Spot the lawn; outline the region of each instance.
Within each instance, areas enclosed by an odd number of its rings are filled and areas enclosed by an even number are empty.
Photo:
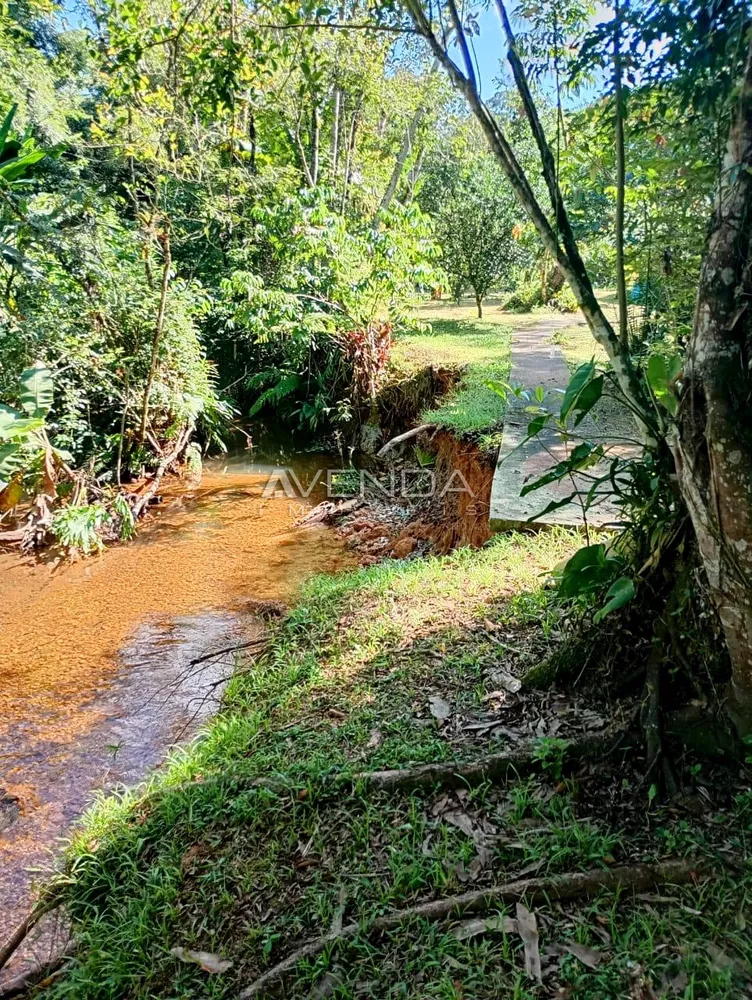
[[[236,998],[249,983],[310,938],[355,921],[359,932],[297,963],[273,995],[288,998],[487,1000],[575,996],[580,1000],[627,997],[739,998],[752,958],[747,909],[752,880],[745,842],[752,828],[752,793],[739,779],[726,800],[710,774],[693,773],[705,796],[701,813],[651,804],[631,758],[563,774],[568,743],[586,726],[610,726],[619,711],[609,703],[535,692],[507,693],[504,677],[522,673],[560,640],[561,613],[543,575],[576,544],[572,534],[554,531],[536,536],[508,534],[479,550],[461,550],[443,558],[388,563],[310,582],[260,662],[241,664],[221,714],[142,789],[103,802],[93,811],[73,846],[65,891],[78,949],[76,960],[48,992],[61,998]],[[415,918],[379,936],[367,932],[372,920],[423,901],[499,884],[523,873],[544,876],[662,858],[668,855],[711,860],[718,870],[713,881],[648,894],[608,893],[564,904],[541,902],[536,909],[543,953],[549,947],[544,987],[525,976],[521,937],[500,920],[485,927]],[[331,792],[331,777],[418,763],[467,760],[518,746],[533,746],[543,769],[536,776],[449,792],[433,787],[379,793],[356,779]],[[209,952],[233,963],[216,975],[172,954],[174,947]],[[721,860],[733,853],[736,868]]]
[[[426,411],[422,416],[424,421],[435,423],[463,436],[473,436],[485,447],[498,446],[506,405],[504,399],[486,386],[489,380],[507,382],[511,367],[511,339],[513,328],[541,319],[539,312],[519,315],[501,312],[499,301],[491,299],[485,304],[483,320],[478,320],[474,305],[449,302],[428,302],[419,310],[419,319],[429,328],[399,338],[394,348],[393,363],[398,370],[411,370],[429,365],[464,369],[458,388],[439,406]]]

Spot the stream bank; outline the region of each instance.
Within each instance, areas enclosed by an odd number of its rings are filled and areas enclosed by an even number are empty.
[[[752,874],[747,838],[752,825],[752,785],[737,771],[701,770],[687,760],[682,797],[667,805],[635,810],[644,763],[629,735],[634,703],[613,703],[608,692],[524,691],[518,678],[556,645],[562,611],[542,585],[543,574],[579,544],[576,535],[557,529],[537,535],[508,533],[480,549],[460,548],[447,556],[394,561],[308,581],[287,618],[273,625],[270,649],[253,671],[238,674],[205,737],[121,801],[101,806],[76,839],[64,902],[73,924],[78,950],[46,995],[56,998],[252,998],[386,1000],[415,996],[453,1000],[628,997],[639,1000],[676,996],[736,1000],[745,995],[752,959],[747,910]],[[644,872],[645,863],[690,877],[683,885],[648,880],[635,890],[615,879]],[[517,914],[498,893],[519,879],[545,880]],[[530,938],[519,933],[524,913],[535,931],[541,981],[529,977]],[[606,756],[579,757],[569,750],[584,741],[617,748]],[[564,884],[597,887],[556,901],[544,889]],[[489,774],[482,762],[506,756],[521,770]],[[428,780],[416,780],[422,765],[432,765]],[[461,910],[471,893],[479,909]]]

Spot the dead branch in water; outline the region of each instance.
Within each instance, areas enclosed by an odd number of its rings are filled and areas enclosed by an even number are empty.
[[[269,641],[267,637],[262,637],[225,647],[189,660],[186,666],[191,667],[223,655],[258,646],[262,647],[266,645]]]
[[[391,450],[396,446],[436,427],[436,423],[425,423],[392,438],[376,453],[376,458],[382,458]]]
[[[435,922],[451,915],[483,912],[500,904],[527,900],[529,904],[592,897],[602,890],[611,891],[622,888],[641,893],[666,884],[681,885],[711,873],[707,866],[690,861],[673,860],[654,864],[639,864],[540,878],[521,879],[498,886],[425,902],[376,919],[367,925],[355,922],[307,942],[240,992],[236,1000],[250,1000],[278,982],[303,959],[315,957],[331,944],[363,934],[373,935],[389,931],[416,917]]]
[[[133,504],[132,513],[134,520],[138,519],[147,508],[152,498],[156,493],[163,477],[168,468],[177,460],[189,441],[194,429],[192,424],[188,424],[178,436],[174,447],[167,453],[162,456],[153,477],[146,489]]]

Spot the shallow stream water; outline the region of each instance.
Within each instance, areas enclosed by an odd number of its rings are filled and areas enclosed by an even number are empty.
[[[255,637],[262,626],[252,607],[255,599],[292,600],[300,584],[315,572],[334,572],[349,562],[337,538],[324,527],[298,528],[293,521],[320,499],[315,490],[307,500],[261,496],[273,466],[254,462],[246,451],[227,460],[209,462],[199,487],[166,489],[162,504],[132,543],[112,546],[99,555],[72,564],[37,562],[11,554],[0,558],[0,944],[23,918],[33,899],[33,882],[52,867],[59,842],[98,790],[136,782],[163,759],[168,748],[186,737],[216,708],[221,683],[233,666],[234,654],[226,653],[193,668],[189,660]],[[291,463],[301,481],[324,463],[318,456]]]

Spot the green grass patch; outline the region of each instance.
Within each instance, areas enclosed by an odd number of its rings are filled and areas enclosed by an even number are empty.
[[[440,425],[460,435],[474,435],[485,437],[491,445],[493,436],[502,426],[506,405],[502,398],[487,387],[488,380],[507,381],[511,370],[511,346],[512,326],[500,322],[458,319],[437,319],[432,321],[431,330],[402,337],[395,347],[394,356],[397,366],[408,368],[430,365],[463,368],[463,375],[457,388],[441,405],[424,413],[423,419]]]
[[[422,561],[390,563],[310,581],[289,617],[277,627],[270,651],[261,662],[232,681],[223,711],[142,788],[102,800],[89,814],[71,848],[66,893],[79,953],[70,968],[48,991],[61,998],[221,998],[237,996],[241,988],[308,938],[326,932],[338,916],[362,922],[424,899],[497,883],[532,866],[541,875],[624,861],[698,852],[718,856],[712,837],[743,858],[752,824],[752,796],[739,794],[733,812],[694,826],[674,812],[654,813],[630,831],[606,822],[594,805],[592,784],[562,778],[553,765],[540,779],[477,787],[457,801],[491,832],[492,863],[471,886],[466,879],[477,852],[475,840],[441,815],[441,792],[430,789],[390,794],[346,788],[338,798],[323,793],[322,776],[478,755],[507,745],[505,740],[471,742],[461,725],[442,725],[427,708],[432,695],[445,699],[457,719],[484,712],[490,694],[488,672],[502,657],[497,635],[510,647],[545,648],[556,639],[561,614],[542,584],[543,574],[576,544],[574,535],[557,530],[543,535],[501,535],[485,548]],[[573,940],[602,950],[604,960],[593,970],[565,955],[556,976],[584,1000],[629,996],[633,976],[646,975],[658,987],[667,977],[686,976],[689,997],[736,998],[752,953],[745,916],[752,871],[747,867],[697,888],[667,890],[661,903],[609,895],[567,908],[539,907],[542,945]],[[375,940],[364,933],[300,964],[276,995],[288,998],[448,998],[482,1000],[554,996],[525,978],[520,937],[499,931],[460,941],[451,934],[451,923],[413,922]],[[233,962],[231,971],[213,976],[172,956],[175,946],[217,953]],[[283,787],[253,786],[252,778],[279,777]],[[708,954],[708,940],[731,960],[728,964]],[[629,797],[630,774],[617,775]]]

